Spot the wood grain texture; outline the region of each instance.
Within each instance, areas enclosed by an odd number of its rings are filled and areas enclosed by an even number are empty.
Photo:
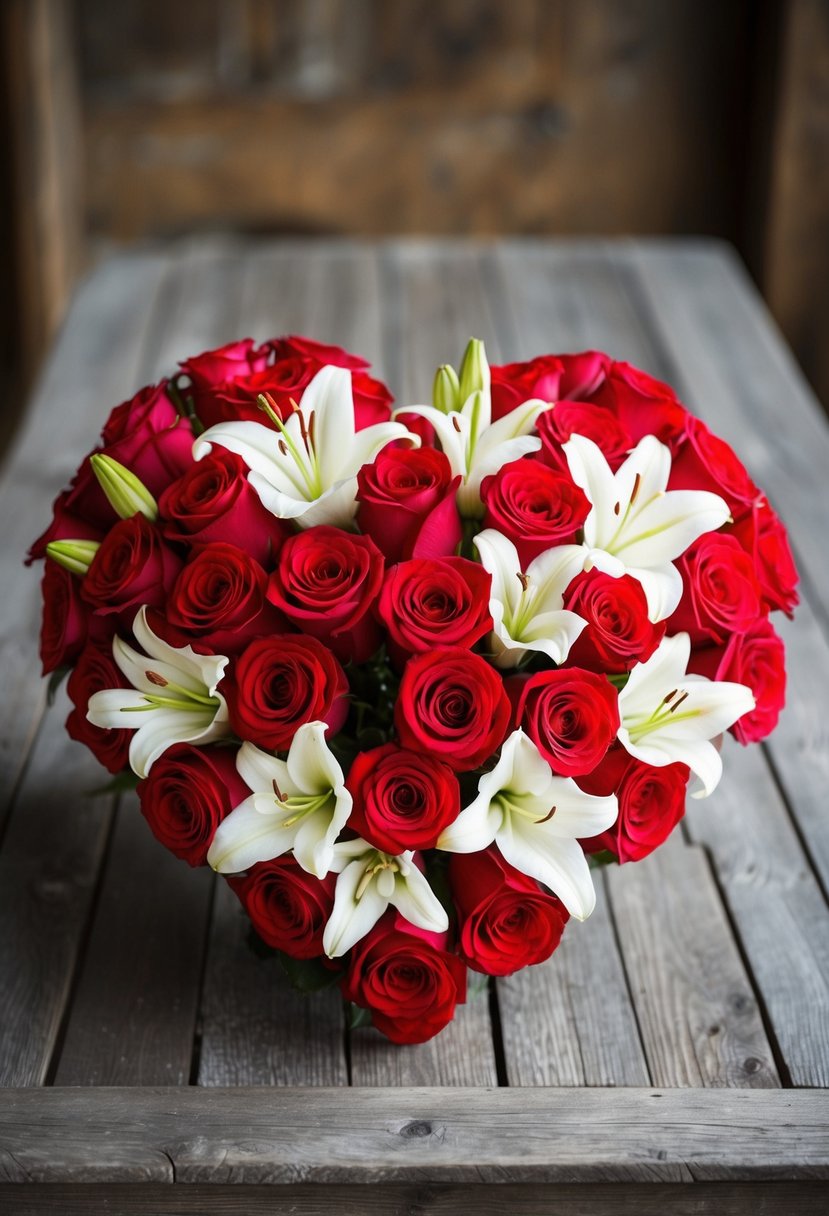
[[[570,922],[555,955],[545,963],[525,969],[497,983],[507,1075],[510,1085],[641,1086],[651,1081],[612,922],[603,875],[596,872],[597,907],[585,923]]]
[[[686,846],[677,832],[659,850],[641,862],[612,868],[608,877],[613,912],[653,1084],[668,1086],[715,1086],[767,1088],[779,1086],[780,1080],[754,996],[702,849]]]
[[[501,1216],[507,1211],[518,1216],[667,1216],[813,1216],[826,1216],[826,1186],[822,1183],[763,1183],[629,1184],[514,1184],[516,1183],[450,1185],[416,1184],[283,1186],[131,1184],[0,1184],[0,1207],[6,1216],[42,1216],[47,1212],[65,1216],[89,1216],[90,1212],[105,1211],[124,1216],[203,1216],[206,1211],[217,1216],[315,1216],[335,1211],[341,1216],[458,1216],[473,1211],[481,1216]]]
[[[0,1182],[155,1182],[261,1184],[400,1182],[649,1182],[803,1180],[829,1178],[829,1095],[816,1091],[672,1091],[633,1089],[372,1089],[357,1095],[348,1089],[190,1088],[178,1089],[67,1089],[0,1091]]]

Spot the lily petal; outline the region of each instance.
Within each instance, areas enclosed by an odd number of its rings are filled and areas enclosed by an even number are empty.
[[[323,948],[326,955],[331,958],[342,956],[367,934],[383,914],[389,902],[377,892],[375,883],[369,883],[357,900],[356,892],[364,877],[365,865],[361,859],[356,859],[348,863],[340,874],[336,883],[334,906],[323,935]]]
[[[585,920],[594,909],[596,900],[595,891],[588,863],[578,841],[527,831],[519,819],[511,817],[509,824],[505,824],[498,837],[498,846],[506,861],[522,872],[542,883],[556,894],[572,916],[579,920]]]
[[[248,869],[258,862],[270,860],[287,852],[292,844],[294,833],[291,829],[282,827],[279,816],[262,814],[256,807],[252,798],[246,800],[237,807],[219,824],[207,855],[208,864],[219,873],[237,873]]]

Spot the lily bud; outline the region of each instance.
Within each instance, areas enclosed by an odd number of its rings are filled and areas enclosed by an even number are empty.
[[[458,411],[462,402],[459,398],[460,385],[458,377],[453,367],[449,365],[442,365],[436,372],[433,389],[433,401],[435,408],[448,415],[452,411]]]
[[[460,372],[459,397],[461,405],[476,391],[488,393],[490,385],[490,374],[483,341],[471,337],[467,346],[462,360]]]
[[[87,572],[100,546],[99,542],[79,539],[50,542],[46,548],[46,556],[77,576],[83,577]]]
[[[126,519],[140,513],[153,523],[158,518],[158,507],[155,499],[139,478],[123,465],[109,456],[99,453],[90,457],[90,463],[97,479],[112,508],[121,518]]]

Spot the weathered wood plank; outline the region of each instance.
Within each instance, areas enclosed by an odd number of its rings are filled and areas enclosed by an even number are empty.
[[[518,1216],[667,1216],[780,1216],[826,1216],[826,1186],[822,1183],[719,1183],[683,1184],[528,1184],[514,1183],[432,1186],[396,1184],[335,1186],[315,1184],[292,1186],[121,1184],[0,1184],[0,1207],[6,1216],[42,1216],[47,1212],[65,1216],[85,1216],[94,1211],[112,1211],[121,1216],[203,1216],[206,1210],[219,1216],[313,1216],[336,1211],[339,1216],[399,1216],[454,1216],[471,1211],[483,1216],[501,1216],[507,1211]]]
[[[685,845],[678,833],[641,863],[610,868],[608,877],[612,907],[653,1083],[666,1086],[715,1086],[769,1088],[781,1083],[751,987],[702,849]]]
[[[817,1091],[590,1089],[376,1089],[357,1094],[347,1089],[243,1087],[171,1089],[38,1089],[0,1091],[0,1182],[150,1182],[262,1184],[401,1182],[651,1182],[829,1179],[829,1094]]]
[[[58,1034],[90,908],[110,822],[112,797],[91,797],[85,792],[101,785],[101,769],[87,750],[70,740],[62,727],[69,701],[60,693],[44,724],[21,787],[0,855],[0,1076],[6,1086],[42,1085]]]
[[[572,1085],[615,1086],[646,1085],[651,1081],[619,953],[602,873],[594,875],[598,905],[584,925],[571,921],[554,956],[544,964],[523,970],[497,983],[507,1076],[511,1085]]]

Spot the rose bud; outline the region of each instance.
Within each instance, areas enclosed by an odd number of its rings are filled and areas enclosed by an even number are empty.
[[[347,974],[341,985],[345,999],[371,1011],[373,1025],[393,1042],[400,1044],[422,1043],[433,1037],[452,1020],[457,1004],[466,1000],[466,969],[461,960],[447,950],[447,935],[417,929],[390,910],[352,950]]]
[[[118,619],[126,626],[131,626],[136,611],[143,605],[158,607],[163,605],[181,565],[180,559],[162,539],[156,527],[139,514],[115,524],[103,540],[81,584],[81,597],[100,614],[118,614]]]
[[[252,642],[233,663],[222,685],[222,692],[226,694],[232,726],[242,738],[274,751],[287,750],[299,726],[310,721],[325,721],[333,735],[341,728],[347,714],[349,686],[344,672],[330,651],[314,637],[291,635],[263,637]]]
[[[226,747],[196,746],[180,742],[169,748],[154,763],[150,773],[137,787],[142,812],[156,838],[176,856],[194,866],[206,865],[207,853],[219,823],[250,794],[236,768],[236,749]]]
[[[415,559],[397,564],[388,571],[377,606],[377,612],[389,634],[392,651],[399,658],[430,649],[438,644],[470,648],[493,627],[489,607],[491,577],[480,564],[460,557]]]
[[[266,600],[267,577],[261,566],[243,550],[229,544],[214,543],[195,550],[180,571],[171,589],[165,608],[165,639],[177,646],[185,645],[194,638],[200,640],[198,649],[217,654],[235,654],[254,638],[278,631],[283,623],[279,613]]]
[[[611,851],[621,863],[641,860],[665,841],[684,814],[689,773],[688,767],[677,762],[658,768],[634,759],[621,746],[612,748],[594,772],[578,779],[578,784],[588,793],[596,795],[616,794],[619,806],[618,819],[612,827],[600,835],[581,842],[587,852]]]
[[[538,882],[521,873],[504,860],[496,847],[472,854],[451,854],[449,877],[458,916],[459,951],[472,969],[489,975],[506,976],[526,966],[541,963],[550,957],[559,944],[569,914],[556,896],[544,890]]]
[[[493,754],[503,741],[509,725],[511,707],[500,676],[479,656],[460,647],[439,647],[409,659],[403,673],[395,709],[395,726],[402,745],[410,749],[433,754],[456,770],[474,769]]]
[[[765,614],[753,561],[733,536],[708,532],[676,564],[683,577],[684,590],[681,602],[668,622],[670,633],[688,632],[694,645],[712,642],[722,643],[734,633],[743,633]]]
[[[325,926],[333,910],[336,874],[331,872],[321,880],[303,870],[291,854],[253,865],[245,877],[229,878],[228,882],[242,903],[258,936],[268,945],[296,959],[314,958],[323,954],[322,938]]]
[[[452,769],[437,758],[401,748],[394,742],[371,750],[358,753],[349,772],[346,785],[354,799],[348,826],[370,843],[390,854],[397,855],[407,850],[433,848],[442,830],[460,814],[460,787]]]
[[[454,495],[460,480],[452,477],[451,467],[445,455],[433,448],[401,449],[386,447],[372,463],[364,465],[358,472],[358,522],[362,531],[370,536],[388,560],[397,561],[413,557],[438,557],[453,555],[461,539],[461,528]]]
[[[195,543],[224,542],[246,549],[253,559],[269,569],[286,533],[284,525],[265,508],[247,478],[247,466],[237,454],[217,446],[163,491],[159,499],[159,508],[164,536],[174,541]]]
[[[380,631],[371,609],[380,591],[384,570],[383,556],[370,537],[348,534],[339,528],[324,525],[309,528],[289,538],[281,551],[278,564],[270,579],[267,592],[268,598],[295,627],[325,643],[340,661],[364,662],[378,649],[381,639]]]
[[[628,575],[615,578],[594,569],[575,577],[564,594],[564,609],[575,613],[588,623],[572,646],[568,656],[568,665],[608,674],[628,671],[638,662],[644,662],[653,654],[665,632],[665,623],[654,624],[649,620],[647,602],[641,583]]]
[[[100,728],[89,722],[87,716],[89,698],[97,691],[130,687],[114,661],[110,645],[88,643],[81,652],[67,682],[67,692],[74,706],[66,721],[66,729],[71,738],[86,745],[102,765],[112,773],[117,773],[129,766],[129,745],[134,733],[130,730]]]
[[[481,488],[481,496],[485,506],[484,527],[494,529],[506,536],[515,544],[523,568],[537,557],[551,547],[575,542],[577,531],[583,526],[591,507],[582,490],[575,485],[569,473],[557,473],[538,461],[521,459],[504,465],[496,475],[484,479]]]
[[[754,709],[740,718],[729,730],[744,745],[762,740],[770,734],[777,725],[780,713],[785,704],[786,676],[784,643],[767,619],[761,619],[754,623],[744,634],[732,636],[725,647],[716,647],[692,651],[690,669],[711,679],[733,682],[745,685],[751,689],[756,703]]]
[[[44,675],[74,662],[83,647],[87,637],[89,610],[79,597],[80,581],[62,566],[52,561],[47,561],[41,583],[43,607],[39,651]]]
[[[601,761],[616,736],[620,723],[617,692],[611,683],[602,675],[578,668],[562,668],[557,670],[540,672],[530,677],[521,688],[516,715],[516,724],[521,725],[555,772],[563,776],[573,777],[588,773]]]

